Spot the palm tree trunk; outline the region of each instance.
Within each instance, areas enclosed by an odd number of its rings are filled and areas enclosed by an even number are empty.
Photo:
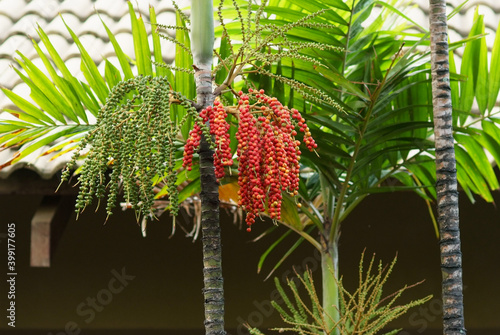
[[[213,162],[213,153],[204,139],[199,152],[200,156],[200,168],[202,191],[201,190],[202,218],[201,222],[202,228],[204,287],[205,321],[205,331],[207,335],[224,335],[224,298],[223,281],[221,261],[222,260],[220,228],[219,221],[219,201],[218,184],[215,177]]]
[[[322,286],[322,304],[325,314],[324,316],[327,329],[330,330],[336,325],[340,318],[339,307],[338,274],[338,246],[336,240],[326,246],[326,250],[324,249],[321,253]],[[331,332],[327,333],[331,335],[337,335],[340,333],[337,327]]]
[[[202,228],[204,288],[205,318],[205,329],[206,335],[224,335],[224,292],[223,287],[221,241],[219,218],[219,200],[218,183],[216,179],[213,160],[213,152],[208,143],[206,138],[202,137],[199,153],[200,158],[201,198],[201,222]],[[207,86],[203,84],[199,85],[197,77],[197,89],[198,103],[204,107],[213,104],[213,95],[211,91],[211,78],[210,71],[199,69],[195,72],[200,81],[210,82],[209,91],[202,92]]]
[[[336,326],[340,318],[339,293],[338,241],[340,236],[339,225],[334,225],[330,216],[333,211],[331,209],[334,205],[333,197],[330,193],[328,188],[325,186],[324,179],[320,178],[324,199],[330,199],[333,201],[326,201],[323,220],[324,232],[320,233],[321,257],[322,285],[322,305],[324,313],[325,323],[325,335],[339,335],[339,330]]]
[[[456,170],[456,162],[454,148],[454,142],[452,130],[452,111],[449,69],[446,6],[445,0],[430,0],[431,63],[432,73],[432,82],[436,160],[437,183],[436,181],[438,221],[440,232],[440,242],[442,281],[443,319],[443,335],[465,334],[463,306],[462,259],[460,247],[459,215]]]
[[[219,200],[218,183],[216,179],[213,160],[213,151],[210,147],[206,138],[202,137],[199,150],[200,162],[201,194],[202,217],[201,222],[202,228],[204,288],[205,324],[205,335],[225,335],[224,326],[224,292],[223,287],[221,241],[219,219]],[[214,34],[213,9],[211,0],[193,0],[191,15],[191,43],[193,55],[193,62],[195,69],[195,76],[198,108],[202,109],[213,105],[214,99],[212,88],[212,78],[211,74]]]

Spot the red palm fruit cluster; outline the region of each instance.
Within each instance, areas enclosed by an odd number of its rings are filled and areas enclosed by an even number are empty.
[[[209,114],[210,124],[210,133],[215,136],[215,142],[216,148],[214,154],[214,158],[215,174],[217,179],[223,178],[225,174],[224,167],[233,165],[233,163],[230,146],[230,137],[229,130],[230,126],[226,120],[227,114],[223,106],[217,99],[214,103],[214,107]]]
[[[297,134],[296,127],[304,134],[303,142],[309,150],[313,151],[317,146],[305,121],[297,110],[284,107],[276,98],[265,95],[263,90],[255,91],[250,89],[248,95],[239,92],[240,99],[238,103],[239,117],[239,127],[236,136],[238,143],[237,149],[238,165],[239,205],[247,211],[246,222],[248,226],[247,231],[251,231],[251,227],[259,214],[267,211],[268,215],[274,220],[281,220],[282,191],[294,195],[298,194],[299,180],[300,141],[294,139]],[[210,134],[215,137],[215,149],[214,158],[215,174],[218,179],[224,177],[224,167],[233,165],[230,147],[229,125],[226,120],[227,114],[223,106],[219,101],[214,101],[214,107],[208,107],[201,111],[200,115],[204,122],[210,122]],[[191,132],[185,146],[183,165],[186,169],[191,170],[193,154],[200,144],[202,129],[196,124]]]
[[[214,107],[210,106],[200,112],[200,115],[205,123],[209,121],[210,129],[210,134],[215,136],[215,141],[214,164],[216,178],[219,179],[224,177],[224,166],[231,166],[233,163],[231,152],[229,145],[230,144],[229,125],[226,120],[227,114],[222,104],[218,100],[214,102]],[[187,170],[191,170],[194,151],[199,148],[202,131],[201,127],[196,123],[194,127],[190,132],[189,137],[186,142],[183,159],[183,167],[187,168]]]
[[[298,121],[297,125],[298,125],[300,131],[304,133],[304,143],[309,150],[312,151],[316,148],[317,148],[317,145],[314,140],[311,136],[310,130],[301,115],[297,110],[293,109],[292,110],[292,117]],[[295,134],[296,136],[296,131]]]
[[[201,137],[202,131],[201,127],[196,123],[191,131],[190,130],[189,136],[186,142],[183,154],[183,167],[190,171],[192,170],[192,162],[194,151],[199,148]]]
[[[299,180],[300,141],[294,139],[298,132],[294,131],[296,124],[304,134],[304,142],[311,152],[317,146],[304,120],[298,111],[292,108],[291,112],[276,99],[265,95],[263,90],[257,91],[249,90],[248,96],[240,92],[239,109],[239,127],[236,137],[238,141],[237,154],[239,162],[238,170],[239,197],[239,203],[247,212],[246,222],[247,222],[249,232],[258,214],[267,211],[272,219],[281,220],[282,191],[286,191],[293,195],[298,194]],[[251,105],[249,101],[249,95],[255,97],[256,102]]]

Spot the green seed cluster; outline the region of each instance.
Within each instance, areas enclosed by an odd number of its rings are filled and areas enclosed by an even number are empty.
[[[101,199],[107,195],[107,212],[109,216],[116,205],[119,192],[122,188],[126,202],[141,216],[153,217],[152,209],[154,202],[154,181],[162,181],[167,185],[171,212],[175,216],[178,212],[178,191],[175,183],[177,178],[174,170],[175,160],[175,142],[180,126],[173,123],[170,116],[170,104],[174,101],[184,107],[193,120],[201,126],[205,133],[210,133],[197,111],[187,99],[179,93],[171,90],[167,77],[146,77],[140,76],[117,84],[113,89],[98,116],[95,130],[87,135],[63,173],[62,179],[67,180],[86,146],[90,148],[80,169],[79,184],[80,188],[75,210],[79,213],[96,198]],[[108,168],[113,170],[107,179]]]

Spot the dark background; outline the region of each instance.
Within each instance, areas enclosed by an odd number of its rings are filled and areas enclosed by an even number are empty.
[[[73,215],[61,239],[50,268],[34,268],[29,266],[30,244],[30,221],[43,196],[17,195],[0,195],[0,234],[6,234],[9,221],[16,224],[16,262],[17,270],[16,293],[16,329],[8,328],[6,316],[7,287],[5,279],[0,285],[0,309],[2,313],[0,328],[1,334],[187,334],[203,334],[202,257],[200,240],[193,242],[180,230],[170,239],[171,219],[165,214],[160,221],[148,224],[147,238],[142,237],[133,213],[118,211],[105,223],[104,207],[96,213],[90,208],[76,221]],[[346,287],[352,290],[357,286],[359,258],[365,248],[367,259],[374,253],[387,264],[397,255],[398,261],[384,293],[389,294],[407,284],[412,284],[425,279],[424,283],[409,291],[402,301],[434,294],[434,298],[421,307],[416,307],[391,325],[405,330],[399,334],[440,334],[440,274],[438,242],[424,201],[411,192],[370,195],[353,213],[343,225],[340,241],[340,267]],[[473,206],[462,193],[460,200],[460,212],[464,271],[466,328],[469,334],[500,334],[500,266],[500,214],[496,207],[479,200]],[[275,289],[273,280],[263,280],[282,253],[278,252],[260,274],[255,273],[259,257],[272,242],[272,237],[254,243],[248,242],[271,225],[267,222],[258,222],[251,233],[239,229],[232,216],[222,210],[223,265],[226,303],[226,327],[232,335],[244,334],[241,322],[247,322],[268,333],[267,328],[284,325],[275,311],[269,309],[269,300]],[[115,270],[120,273],[124,267],[126,274],[134,277],[121,292],[112,295],[108,304],[90,321],[89,314],[77,313],[77,307],[107,288]],[[304,243],[275,274],[281,280],[293,274],[292,266],[312,268],[319,283],[319,264],[313,249]],[[6,239],[0,238],[1,264],[4,279],[6,270]],[[288,239],[281,251],[286,250],[295,240]],[[498,203],[500,192],[494,192]]]

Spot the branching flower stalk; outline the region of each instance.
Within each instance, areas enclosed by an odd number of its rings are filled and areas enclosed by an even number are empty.
[[[281,297],[281,303],[272,300],[272,304],[289,327],[275,328],[279,333],[288,332],[300,334],[320,335],[324,334],[331,335],[337,332],[341,335],[357,334],[361,335],[378,334],[392,321],[406,313],[410,308],[421,305],[430,300],[433,296],[429,296],[403,304],[397,304],[400,297],[409,289],[421,283],[406,286],[387,296],[381,295],[397,259],[395,258],[390,265],[384,265],[380,262],[375,265],[375,254],[370,260],[367,269],[364,265],[364,253],[359,264],[359,277],[358,288],[353,292],[349,292],[344,286],[341,278],[338,282],[340,301],[339,309],[342,311],[340,319],[332,323],[333,317],[324,308],[316,291],[310,270],[302,274],[296,274],[297,280],[288,279],[287,282],[293,297],[288,296],[277,278],[275,278],[276,286]],[[256,335],[264,335],[260,331],[247,325],[251,334]],[[304,298],[299,291],[299,286],[303,286],[307,294]],[[397,334],[401,329],[397,329],[383,334],[388,335]]]
[[[325,13],[329,9],[323,9],[307,15],[296,21],[280,26],[269,24],[260,24],[260,19],[263,13],[265,7],[266,1],[262,1],[252,20],[247,20],[247,26],[238,5],[234,6],[237,11],[241,27],[241,36],[242,40],[236,53],[234,50],[234,43],[231,47],[232,55],[220,63],[215,67],[214,72],[215,72],[232,62],[232,66],[227,78],[213,93],[217,96],[233,83],[236,78],[244,72],[247,67],[257,61],[261,61],[261,65],[255,68],[258,73],[269,76],[282,81],[305,96],[319,102],[319,98],[315,97],[319,91],[315,90],[311,87],[292,80],[288,80],[283,77],[276,78],[274,73],[264,70],[266,66],[271,65],[284,58],[297,59],[314,64],[316,60],[300,52],[306,49],[316,48],[320,50],[340,50],[341,48],[326,44],[318,43],[302,43],[288,40],[287,33],[295,28],[317,26],[317,24],[309,21]],[[219,19],[225,35],[229,35],[221,14],[222,8],[223,0],[220,3],[218,10]],[[332,105],[341,110],[341,106],[336,103],[330,97],[322,96],[324,102]],[[264,49],[273,50],[270,55],[261,53]],[[324,29],[335,27],[334,26],[325,24],[325,25],[318,24]],[[250,26],[251,22],[255,23],[254,27]]]

